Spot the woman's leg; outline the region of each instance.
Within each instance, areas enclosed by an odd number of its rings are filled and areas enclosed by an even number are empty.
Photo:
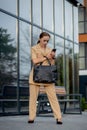
[[[37,107],[36,109],[37,105],[36,107],[37,104],[36,104],[39,91],[40,87],[40,86],[30,84],[29,89],[30,96],[29,97],[29,120],[34,120],[36,116],[36,111]]]
[[[46,85],[45,88],[49,101],[54,114],[55,119],[58,119],[58,121],[61,121],[62,119],[60,107],[56,94],[55,90],[55,86],[52,84],[50,85]]]

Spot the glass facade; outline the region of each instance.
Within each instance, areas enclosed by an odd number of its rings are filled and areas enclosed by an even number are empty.
[[[79,38],[79,91],[82,95],[82,96],[86,101],[87,103],[87,36],[85,36],[87,33],[87,1],[85,0],[84,2],[85,6],[83,7],[79,7],[79,35],[80,33]],[[81,37],[82,35],[83,37],[84,38]]]
[[[87,42],[82,43],[81,41],[79,48],[79,69],[82,70],[87,70]],[[87,11],[85,7],[80,7],[79,10],[79,34],[84,34],[82,35],[87,34]]]
[[[66,0],[13,0],[0,0],[0,94],[2,91],[3,86],[17,86],[17,102],[13,105],[8,105],[6,102],[6,106],[5,111],[16,112],[28,111],[28,104],[25,104],[26,107],[22,106],[26,109],[18,109],[19,105],[19,87],[26,86],[24,87],[29,86],[28,81],[29,75],[31,68],[32,65],[31,60],[31,46],[32,46],[37,43],[39,35],[42,31],[47,31],[51,36],[51,38],[48,45],[52,48],[56,48],[57,49],[56,54],[57,60],[57,64],[59,69],[58,74],[59,75],[58,80],[56,85],[61,86],[65,86],[67,91],[67,93],[75,93],[79,91],[78,78],[78,55],[79,51],[78,40],[78,8],[73,5]],[[0,107],[0,111],[1,113],[1,109]],[[10,106],[10,108],[7,107]]]
[[[86,70],[87,68],[87,43],[80,43],[79,50],[79,69],[82,70]]]
[[[85,7],[80,7],[79,10],[79,33],[82,34],[87,33],[87,11]]]

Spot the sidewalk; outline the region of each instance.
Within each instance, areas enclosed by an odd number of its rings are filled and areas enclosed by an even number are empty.
[[[63,125],[57,125],[55,120],[54,117],[50,116],[52,117],[36,117],[35,122],[36,123],[30,124],[27,123],[28,119],[28,115],[16,116],[8,116],[0,117],[0,130],[87,130],[87,112],[83,112],[82,115],[78,114],[79,115],[73,114],[63,114]]]

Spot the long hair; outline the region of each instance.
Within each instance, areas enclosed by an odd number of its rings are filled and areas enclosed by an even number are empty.
[[[50,38],[50,34],[46,32],[42,32],[39,36],[39,39],[43,38],[45,36],[49,36]],[[37,44],[41,41],[39,40],[38,40]]]

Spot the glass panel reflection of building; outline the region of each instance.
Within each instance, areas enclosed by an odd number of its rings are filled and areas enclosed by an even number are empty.
[[[30,57],[31,57],[31,46],[32,46],[37,43],[39,35],[42,31],[46,31],[50,33],[51,37],[49,44],[50,47],[53,48],[55,47],[57,49],[56,54],[57,60],[57,64],[60,71],[58,71],[58,79],[56,85],[61,86],[65,86],[67,91],[67,92],[72,93],[78,92],[79,91],[78,80],[78,8],[71,3],[70,3],[66,0],[42,0],[16,0],[8,0],[6,4],[6,0],[1,0],[0,3],[0,45],[1,43],[0,48],[0,60],[0,67],[1,71],[0,82],[0,92],[1,94],[2,87],[10,85],[11,86],[17,86],[17,87],[19,91],[19,87],[25,86],[25,87],[29,85],[28,82],[29,75],[31,68],[32,65]],[[17,101],[16,103],[12,105],[6,104],[6,109],[7,111],[9,107],[12,108],[14,107],[13,111],[18,111],[19,95],[18,90],[17,92]],[[25,111],[28,111],[28,103],[23,106],[23,107],[27,105]],[[18,112],[24,111],[24,109],[20,108],[22,109]]]

